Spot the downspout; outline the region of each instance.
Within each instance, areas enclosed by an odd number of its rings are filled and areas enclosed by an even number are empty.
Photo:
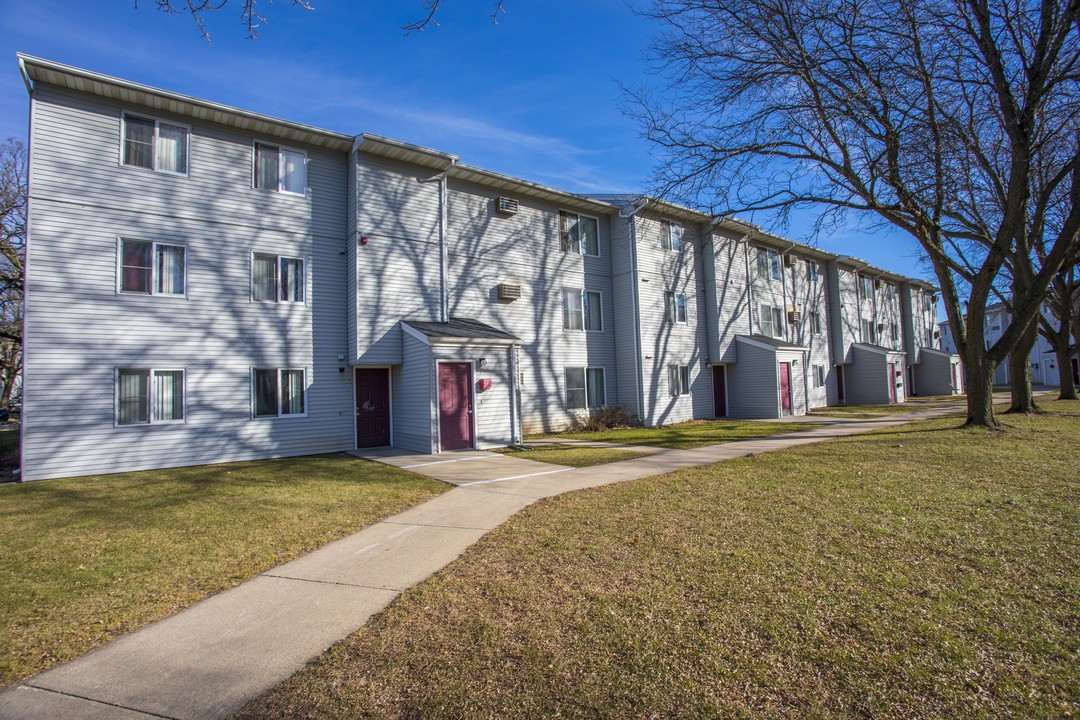
[[[23,308],[21,327],[23,342],[23,355],[24,359],[28,338],[28,323],[30,304],[25,288],[29,287],[28,282],[31,266],[31,228],[32,220],[31,203],[33,199],[31,171],[32,166],[31,157],[34,147],[34,111],[35,101],[34,86],[27,72],[23,58],[19,57],[18,62],[20,71],[29,95],[27,156],[26,160],[27,184],[26,192],[27,196],[23,268],[24,281]],[[17,470],[16,482],[26,482],[25,466],[27,434],[26,429],[26,415],[25,410],[21,417],[22,430],[19,435],[20,466]],[[26,372],[25,363],[22,373],[21,399],[24,408],[33,406],[26,404]]]
[[[448,220],[447,177],[448,169],[439,175],[439,192],[440,214],[439,218],[440,270],[440,322],[449,323],[449,281],[448,258]]]
[[[639,287],[640,280],[637,249],[635,215],[648,204],[648,198],[641,198],[635,203],[619,210],[619,216],[628,220],[629,224],[629,238],[631,249],[632,270],[631,275],[632,303],[632,314],[634,326],[635,372],[635,400],[637,416],[640,422],[644,423],[643,403],[643,392],[644,378],[642,365],[643,357],[640,322]]]
[[[512,435],[511,439],[513,445],[520,445],[522,442],[522,434],[520,431],[520,417],[518,379],[518,345],[512,345],[508,347],[509,355],[510,383],[510,407],[512,430]]]
[[[745,269],[747,281],[747,297],[748,303],[747,307],[748,317],[748,325],[749,335],[754,335],[754,314],[753,291],[753,280],[750,274],[749,251],[749,242],[752,235],[748,234],[743,237],[741,241],[744,245],[744,255]]]

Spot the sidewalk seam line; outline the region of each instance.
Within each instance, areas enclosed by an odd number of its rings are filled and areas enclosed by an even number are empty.
[[[110,707],[126,710],[156,718],[162,718],[162,720],[178,720],[173,716],[160,714],[116,703],[100,700],[93,698],[50,688],[34,685],[24,682],[13,687],[21,686],[65,697],[72,698]]]
[[[262,574],[262,576],[293,581],[317,584],[331,585],[356,588],[378,590],[400,594],[407,588],[392,588],[372,586],[354,583],[313,579],[276,574],[271,574],[269,571]]]

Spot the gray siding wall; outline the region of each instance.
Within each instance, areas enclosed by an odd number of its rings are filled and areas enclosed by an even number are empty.
[[[729,414],[736,418],[775,418],[779,416],[779,381],[776,354],[773,350],[759,347],[749,343],[737,341],[738,362],[727,366],[727,383]]]
[[[711,247],[713,258],[710,264],[715,277],[715,307],[716,316],[715,335],[710,340],[709,354],[712,361],[718,363],[735,363],[738,358],[736,336],[750,334],[751,330],[746,251],[748,244],[739,237],[717,230],[713,235]]]
[[[808,408],[822,407],[835,402],[836,394],[835,370],[832,362],[828,340],[829,326],[828,279],[824,261],[818,261],[817,281],[811,281],[809,274],[809,264],[812,259],[794,251],[787,253],[791,258],[790,267],[784,267],[787,292],[787,308],[793,307],[801,313],[801,320],[789,326],[789,340],[792,344],[807,348],[807,361],[810,367],[799,367],[800,390],[805,396]],[[814,387],[812,366],[822,366],[825,371],[825,386]],[[812,315],[816,311],[820,319],[820,333],[814,332]]]
[[[704,286],[701,276],[702,229],[693,223],[670,221],[683,228],[683,243],[680,251],[664,250],[661,245],[661,229],[663,218],[651,212],[639,212],[636,216],[637,253],[640,279],[639,295],[644,377],[644,423],[648,425],[667,424],[712,416],[712,381],[706,367],[707,317],[703,310]],[[688,366],[691,393],[674,397],[670,394],[669,365]],[[686,299],[687,323],[674,322],[668,317],[666,292],[682,293]]]
[[[438,320],[440,303],[439,240],[439,185],[434,171],[378,158],[360,153],[356,161],[357,211],[358,232],[368,237],[368,245],[356,247],[355,317],[349,320],[356,329],[356,344],[352,354],[358,364],[401,364],[402,358],[401,318],[422,321]]]
[[[921,353],[921,362],[914,367],[916,390],[920,396],[943,395],[955,394],[959,389],[952,386],[952,365],[959,365],[959,360],[954,356],[938,352],[930,351]]]
[[[860,302],[857,289],[857,272],[835,262],[830,262],[829,282],[835,285],[837,301],[836,306],[833,310],[833,321],[836,331],[836,351],[833,356],[833,364],[840,364],[854,362],[852,344],[862,341],[860,323]]]
[[[345,234],[345,154],[307,148],[309,188],[306,198],[251,188],[253,136],[39,84],[35,90],[32,133],[33,230],[28,263],[23,477],[34,479],[333,451],[352,447],[351,386],[338,367],[346,336],[343,307],[345,272],[340,254]],[[115,369],[148,367],[186,370],[186,420],[182,423],[115,426]],[[190,176],[173,176],[119,164],[120,120],[123,110],[191,125]],[[181,298],[118,293],[118,241],[119,237],[184,245],[188,256],[187,295]],[[286,367],[307,369],[307,416],[291,418],[251,419],[251,368]],[[250,257],[256,251],[301,257],[307,260],[307,300],[305,304],[254,303],[250,299]]]
[[[615,339],[617,397],[615,401],[641,420],[642,415],[639,376],[641,368],[641,357],[637,349],[638,313],[637,297],[635,291],[636,278],[633,269],[634,240],[632,229],[635,220],[614,215],[610,221],[611,229],[613,310]]]
[[[886,404],[890,402],[889,382],[900,382],[896,389],[897,402],[904,402],[906,398],[906,369],[903,353],[882,353],[856,345],[854,349],[855,361],[846,371],[847,391],[847,402],[851,404]],[[888,366],[890,362],[895,364],[895,370],[900,372],[899,377],[889,378],[888,373]]]
[[[403,332],[403,364],[392,369],[392,417],[394,446],[429,453],[434,451],[435,438],[432,429],[433,408],[437,397],[434,388],[435,379],[431,348],[423,341],[407,332]]]

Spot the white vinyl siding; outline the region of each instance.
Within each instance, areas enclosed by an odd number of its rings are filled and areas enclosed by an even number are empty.
[[[561,251],[593,256],[599,256],[599,241],[598,222],[597,218],[585,216],[565,211],[560,211],[560,221]]]
[[[601,407],[606,404],[605,373],[603,368],[568,367],[564,370],[566,393],[566,409],[593,409]]]
[[[688,365],[668,365],[669,394],[673,397],[690,394],[690,379]]]
[[[272,417],[301,416],[306,414],[306,394],[305,371],[301,369],[254,369],[252,391],[254,417]]]
[[[162,244],[153,242],[122,239],[119,244],[119,292],[161,295],[184,295],[186,290],[186,250],[184,246]]]
[[[305,263],[303,259],[255,253],[252,262],[252,299],[256,301],[290,303],[304,303],[306,283]]]
[[[116,384],[116,421],[118,425],[177,422],[185,419],[184,370],[117,369]]]
[[[144,117],[124,114],[122,123],[121,164],[129,166],[142,167],[160,172],[181,175],[186,175],[188,171],[188,152],[190,131],[188,127]]]
[[[265,189],[287,193],[305,195],[307,188],[307,155],[302,151],[256,142],[254,146],[254,188]]]

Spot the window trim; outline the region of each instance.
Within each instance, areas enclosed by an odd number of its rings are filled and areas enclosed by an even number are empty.
[[[685,229],[680,224],[667,220],[661,220],[660,245],[661,249],[668,252],[681,253],[683,248],[685,235]],[[673,231],[676,227],[679,230],[678,235],[679,240],[677,245],[673,242],[675,235]]]
[[[186,368],[169,366],[157,367],[121,367],[117,366],[113,368],[114,390],[114,400],[113,423],[115,428],[140,427],[151,425],[175,425],[186,424],[188,416],[187,409],[188,392],[187,387],[187,373]],[[121,371],[136,372],[147,372],[149,385],[147,403],[147,421],[120,423],[120,375]],[[182,415],[181,419],[154,420],[153,391],[153,378],[157,372],[181,372],[181,411]]]
[[[685,293],[677,292],[673,291],[665,291],[665,303],[669,322],[681,325],[688,325],[688,316],[689,316]],[[679,319],[680,298],[681,299],[682,319]]]
[[[823,335],[824,324],[822,322],[822,313],[818,310],[812,310],[809,314],[812,335],[819,336]]]
[[[584,332],[599,333],[604,331],[604,309],[603,292],[596,290],[590,290],[586,288],[563,287],[561,303],[563,316],[563,330],[571,332]],[[575,294],[579,297],[581,321],[582,327],[578,328],[571,327],[569,323],[570,314],[568,308],[567,300],[568,294]],[[600,328],[589,328],[589,314],[587,310],[588,305],[587,294],[592,294],[596,295],[600,310],[599,309]]]
[[[249,275],[249,302],[257,303],[303,305],[307,304],[309,295],[308,280],[309,275],[308,270],[309,262],[307,256],[300,256],[280,255],[276,253],[253,251],[250,254],[249,262],[250,266]],[[303,265],[303,298],[299,300],[281,300],[281,264],[283,260],[300,261]],[[255,262],[257,256],[270,257],[275,257],[275,294],[274,299],[255,299]]]
[[[601,248],[600,227],[600,217],[569,210],[559,210],[558,219],[558,232],[560,247],[560,251],[565,254],[576,254],[583,257],[598,258],[602,256]],[[570,244],[565,242],[564,231],[564,221],[566,217],[572,215],[581,218],[587,218],[596,222],[596,254],[586,252],[585,245],[579,242],[579,249],[576,253],[571,247]]]
[[[758,305],[759,310],[758,315],[758,322],[762,335],[773,338],[785,338],[785,321],[783,308],[763,303]],[[772,334],[768,334],[764,332],[765,324],[762,317],[766,309],[770,311],[770,324],[773,330]],[[779,317],[779,324],[776,323]]]
[[[826,380],[827,376],[825,366],[816,364],[813,367],[813,385],[814,389],[822,388],[826,387]]]
[[[668,363],[669,397],[676,398],[691,395],[691,383],[688,365],[680,365],[676,363]],[[674,376],[678,381],[678,387],[673,386],[671,381]]]
[[[807,265],[808,281],[811,283],[817,283],[819,280],[819,267],[817,261],[812,259],[807,261]]]
[[[308,381],[309,373],[307,367],[261,367],[251,366],[249,382],[250,388],[250,416],[252,420],[275,420],[301,418],[308,417],[309,394]],[[303,411],[299,413],[282,413],[281,381],[283,372],[297,372],[302,372],[303,400]],[[277,415],[257,415],[257,402],[256,375],[257,371],[276,371],[276,377],[275,387],[276,393]]]
[[[144,240],[133,237],[118,236],[116,238],[116,274],[115,291],[117,295],[134,296],[151,296],[177,298],[187,298],[189,286],[189,250],[187,244],[150,240]],[[123,289],[123,244],[125,240],[132,242],[147,243],[151,245],[151,265],[150,292],[145,292]],[[182,293],[157,292],[158,276],[156,257],[159,246],[178,248],[183,248],[184,252],[183,280],[184,288]]]
[[[124,110],[121,113],[119,132],[120,137],[118,163],[120,167],[128,167],[178,177],[190,177],[191,165],[191,149],[192,129],[191,125],[170,120],[164,120],[156,116],[141,114]],[[145,121],[152,121],[154,125],[153,141],[151,147],[151,167],[126,163],[126,132],[127,120],[128,116]],[[185,153],[184,162],[185,172],[177,172],[158,168],[158,147],[159,129],[161,123],[176,127],[183,128],[186,132]]]
[[[607,406],[606,369],[604,366],[582,366],[570,365],[564,367],[564,374],[563,378],[564,384],[564,409],[571,412],[582,410],[589,411]],[[585,405],[582,407],[571,407],[569,403],[569,397],[570,387],[568,383],[566,373],[570,370],[582,370],[585,384],[583,388],[575,388],[575,390],[584,390],[585,396]],[[603,402],[597,406],[589,406],[589,383],[590,371],[598,371],[601,373],[601,387],[603,391]]]
[[[253,138],[251,148],[250,175],[251,188],[258,191],[275,192],[294,197],[307,197],[310,187],[309,164],[310,157],[307,151],[299,148],[269,141],[264,141]],[[281,165],[283,160],[282,151],[287,151],[301,154],[304,159],[304,192],[297,192],[283,189],[282,182],[284,176]],[[257,184],[258,177],[257,172],[257,157],[259,145],[277,148],[278,160],[278,167],[277,188],[261,187]]]

